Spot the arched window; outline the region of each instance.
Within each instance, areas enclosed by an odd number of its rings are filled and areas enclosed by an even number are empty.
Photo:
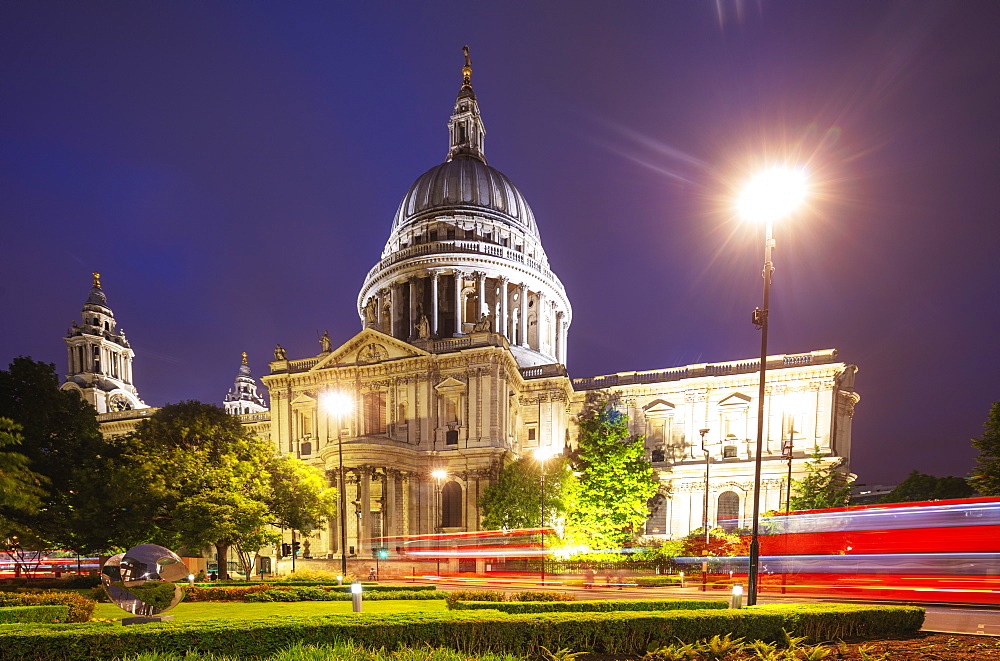
[[[645,525],[645,533],[648,535],[656,534],[663,535],[667,534],[666,523],[666,516],[667,512],[666,499],[662,494],[656,494],[646,502],[650,513]]]
[[[720,494],[718,499],[717,516],[717,525],[727,530],[731,530],[739,526],[739,497],[734,491],[727,491]]]
[[[444,485],[441,492],[442,502],[441,527],[446,528],[462,526],[462,491],[461,487],[457,482],[451,481]]]

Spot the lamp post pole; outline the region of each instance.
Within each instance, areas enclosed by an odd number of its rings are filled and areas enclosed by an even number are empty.
[[[545,533],[544,529],[545,503],[545,462],[546,456],[544,451],[539,454],[540,462],[540,486],[541,490],[540,505],[540,528],[541,554],[541,585],[545,586]]]
[[[709,500],[709,469],[710,459],[708,450],[706,444],[705,438],[710,429],[706,429],[699,430],[701,437],[701,446],[705,461],[705,485],[703,509],[703,526],[705,533],[706,552],[710,542],[708,522]]]
[[[337,427],[339,470],[340,529],[341,559],[341,573],[346,579],[347,573],[346,550],[346,542],[347,538],[346,531],[346,489],[343,459],[342,430],[342,414],[337,412]]]
[[[774,245],[772,222],[769,217],[765,224],[765,243],[763,277],[763,307],[753,311],[752,321],[761,331],[761,348],[758,399],[757,431],[754,478],[754,489],[749,557],[747,605],[751,606],[757,603],[759,563],[759,528],[760,494],[763,446],[765,384],[767,361],[768,320],[770,288],[773,269],[772,252]]]
[[[788,439],[783,445],[783,455],[787,460],[786,500],[786,515],[790,512],[790,502],[792,482],[793,441],[795,432],[794,428],[790,430]]]

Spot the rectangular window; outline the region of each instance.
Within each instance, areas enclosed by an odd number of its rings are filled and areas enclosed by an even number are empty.
[[[386,392],[371,392],[364,395],[364,422],[365,434],[384,434],[386,431]]]
[[[459,435],[457,430],[450,430],[446,432],[446,445],[451,446],[458,446],[458,437]]]
[[[737,458],[737,450],[736,446],[729,445],[724,447],[723,452],[723,458]]]
[[[469,229],[465,230],[465,238],[468,240],[474,240],[476,237],[475,233],[475,229]]]
[[[536,429],[534,428],[529,428],[528,431],[528,441],[532,441],[536,440]]]
[[[456,237],[455,230],[454,228],[450,228],[446,230],[446,238],[449,240],[454,240]]]

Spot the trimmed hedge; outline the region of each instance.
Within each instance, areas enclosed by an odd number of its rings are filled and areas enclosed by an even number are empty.
[[[496,610],[507,613],[579,612],[647,611],[714,609],[727,609],[729,602],[687,599],[662,600],[652,599],[633,599],[631,600],[586,600],[563,602],[552,601],[542,602],[490,602],[456,601],[452,607],[456,610]]]
[[[568,649],[618,655],[642,655],[647,650],[680,640],[687,643],[723,634],[755,640],[780,641],[784,630],[816,640],[844,638],[877,638],[910,634],[920,629],[924,615],[923,608],[829,604],[758,606],[743,609],[647,612],[510,614],[487,610],[397,614],[343,614],[304,618],[284,618],[276,621],[200,622],[181,624],[149,624],[138,628],[101,625],[10,625],[0,628],[0,660],[70,661],[121,657],[146,651],[183,653],[188,650],[222,655],[246,657],[271,655],[296,643],[319,644],[350,640],[369,648],[442,647],[468,652],[510,652],[536,655],[543,646],[551,650]]]
[[[213,601],[292,601],[315,600],[350,600],[350,586],[323,585],[311,586],[303,586],[287,584],[261,583],[248,585],[192,586],[185,589],[185,600],[198,602]],[[425,586],[415,585],[413,590],[407,590],[405,586],[384,586],[361,584],[367,599],[443,599],[447,596],[444,592],[438,593],[435,586]],[[259,596],[274,592],[288,592],[304,595],[300,598],[270,598]],[[421,593],[426,593],[427,597],[415,596]]]
[[[0,607],[0,623],[42,623],[63,622],[67,620],[69,610],[68,606],[48,605],[41,606],[22,606]]]
[[[256,592],[246,595],[245,601],[256,603],[263,602],[333,601],[348,601],[352,600],[352,594],[339,591],[330,591],[317,587],[289,587]],[[446,596],[445,592],[429,591],[419,591],[365,592],[362,598],[367,601],[388,600],[444,600]]]
[[[350,582],[339,585],[330,581],[279,581],[257,582],[244,582],[196,582],[193,587],[200,588],[231,588],[238,589],[255,588],[259,589],[293,587],[324,587],[330,589],[335,589],[350,592]],[[365,591],[406,591],[437,590],[436,585],[429,584],[403,583],[396,584],[365,582],[360,582]],[[178,581],[183,585],[187,585],[187,581]]]
[[[68,608],[67,622],[75,622],[80,623],[89,621],[96,607],[96,603],[76,593],[48,592],[31,593],[25,592],[0,592],[0,607],[11,606],[46,606],[51,605],[64,606]]]
[[[498,590],[455,590],[447,594],[447,607],[451,609],[455,608],[454,604],[458,601],[475,602],[528,602],[555,601],[564,602],[576,600],[575,594],[569,592],[529,590],[510,593]]]
[[[648,588],[652,587],[679,586],[681,582],[679,576],[675,575],[661,575],[657,576],[645,576],[635,577],[633,580],[638,587],[643,587]]]

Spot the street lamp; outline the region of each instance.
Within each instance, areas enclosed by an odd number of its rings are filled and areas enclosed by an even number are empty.
[[[699,430],[701,438],[701,448],[704,455],[705,463],[705,485],[703,515],[703,526],[705,533],[706,552],[708,549],[710,541],[708,523],[709,501],[709,465],[710,461],[709,452],[706,445],[706,436],[711,430],[707,428]]]
[[[792,483],[793,440],[795,432],[793,427],[789,432],[789,436],[782,445],[782,456],[787,459],[786,503],[786,515],[790,512],[790,502]]]
[[[535,451],[535,455],[540,464],[540,529],[541,551],[541,585],[545,586],[545,540],[544,536],[545,502],[545,463],[548,458],[558,455],[551,447],[543,447],[539,446]]]
[[[336,417],[337,423],[337,433],[339,468],[339,481],[338,488],[340,516],[341,575],[347,576],[346,549],[346,494],[343,458],[342,427],[342,417],[353,409],[353,400],[346,392],[327,391],[322,398],[322,403],[326,411]]]
[[[767,354],[768,320],[770,289],[773,269],[772,254],[774,243],[772,228],[773,222],[787,216],[803,201],[806,191],[806,175],[803,170],[778,167],[763,172],[751,180],[740,196],[737,204],[739,213],[744,219],[765,223],[765,237],[763,279],[763,307],[753,310],[752,321],[761,331],[761,347],[753,505],[748,577],[747,606],[755,605],[757,601],[759,561],[759,520],[763,443],[765,382]]]

